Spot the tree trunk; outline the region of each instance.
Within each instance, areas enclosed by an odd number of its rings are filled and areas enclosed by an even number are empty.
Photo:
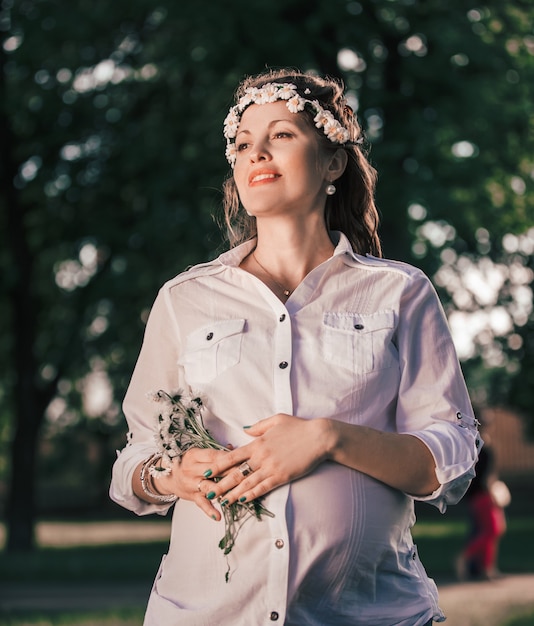
[[[31,550],[34,546],[35,490],[36,449],[39,428],[45,407],[38,401],[37,370],[34,352],[34,342],[36,331],[36,299],[33,293],[33,256],[28,244],[25,223],[25,209],[20,203],[14,181],[18,171],[18,165],[15,158],[15,139],[8,120],[7,113],[3,112],[0,118],[0,144],[2,148],[0,167],[0,182],[6,202],[7,224],[6,242],[10,258],[11,281],[9,285],[9,297],[13,343],[11,347],[15,380],[10,400],[14,412],[15,430],[11,448],[11,471],[6,516],[8,540],[7,550]],[[4,67],[4,55],[0,55],[0,97],[2,102],[6,102],[6,89]]]
[[[17,205],[15,193],[10,194],[8,205],[8,235],[12,261],[16,270],[16,279],[10,294],[13,344],[12,353],[15,375],[12,404],[14,408],[15,430],[11,448],[11,471],[6,518],[8,531],[7,550],[31,550],[34,546],[33,530],[35,515],[35,472],[38,434],[45,407],[38,400],[37,380],[38,376],[34,352],[34,341],[36,330],[35,312],[37,308],[32,291],[32,257],[25,238],[22,207]]]
[[[38,371],[34,351],[36,328],[36,298],[32,292],[33,284],[33,259],[27,242],[24,224],[24,210],[17,202],[16,194],[10,190],[8,194],[8,238],[12,262],[16,270],[16,277],[10,293],[12,332],[13,341],[12,350],[12,361],[14,366],[15,380],[13,391],[13,402],[15,423],[14,436],[11,446],[11,471],[6,518],[8,531],[7,550],[31,550],[34,546],[33,530],[35,517],[35,475],[38,435],[46,406],[41,399],[38,387]]]
[[[34,530],[36,513],[35,508],[35,474],[39,421],[32,409],[33,401],[27,397],[24,402],[18,402],[15,436],[11,446],[11,474],[6,516],[7,532],[7,550],[12,552],[17,551],[31,551],[35,546]]]

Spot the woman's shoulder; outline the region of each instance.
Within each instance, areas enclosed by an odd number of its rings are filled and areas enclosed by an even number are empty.
[[[402,275],[407,278],[429,280],[427,275],[420,268],[403,261],[380,257],[376,257],[370,254],[362,255],[354,254],[354,258],[360,266],[362,266],[381,271],[391,272]]]
[[[210,261],[190,266],[171,279],[165,282],[162,287],[162,290],[166,291],[170,291],[174,288],[188,282],[202,277],[216,274],[224,269],[220,262],[217,259]]]

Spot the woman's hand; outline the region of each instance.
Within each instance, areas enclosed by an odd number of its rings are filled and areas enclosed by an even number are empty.
[[[251,443],[226,453],[209,466],[213,476],[222,478],[212,485],[211,498],[217,498],[225,505],[240,501],[250,501],[266,494],[278,487],[288,483],[309,473],[326,458],[325,429],[326,420],[316,419],[308,420],[285,414],[277,414],[246,428],[246,433],[255,438]],[[247,473],[247,468],[251,469],[252,473]]]
[[[214,477],[210,468],[220,465],[228,453],[223,451],[207,449],[192,448],[185,453],[181,459],[174,459],[172,463],[172,470],[170,474],[157,477],[153,481],[153,485],[160,494],[176,494],[179,498],[193,501],[211,518],[218,521],[222,518],[219,511],[212,503],[212,498],[207,498],[216,484],[210,478]]]

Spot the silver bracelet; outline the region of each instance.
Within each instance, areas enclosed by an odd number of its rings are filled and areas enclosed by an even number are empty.
[[[159,502],[168,504],[176,502],[179,498],[174,494],[163,495],[155,492],[149,485],[150,478],[150,474],[147,470],[155,463],[162,458],[162,455],[156,453],[143,463],[140,474],[140,482],[144,493],[151,498]]]

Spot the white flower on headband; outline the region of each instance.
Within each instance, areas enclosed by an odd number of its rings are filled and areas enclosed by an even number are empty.
[[[332,127],[327,134],[327,138],[334,143],[345,144],[350,138],[348,130],[344,128],[340,125],[335,126],[337,127]]]
[[[288,100],[296,93],[297,87],[289,82],[285,84],[281,84],[278,90],[279,99]]]
[[[235,142],[228,142],[226,148],[225,154],[227,159],[230,163],[235,163],[235,162],[237,155],[237,150]]]
[[[287,102],[287,107],[291,113],[296,113],[305,109],[306,100],[298,95],[293,95]]]
[[[224,125],[224,134],[227,139],[235,138],[240,121],[240,116],[238,112],[234,106],[230,111],[225,120]]]
[[[234,167],[237,155],[235,140],[243,112],[252,104],[265,104],[283,100],[290,112],[295,113],[302,112],[307,105],[315,114],[314,121],[317,128],[321,128],[328,139],[333,143],[342,145],[350,141],[350,133],[334,116],[331,112],[324,109],[317,100],[310,100],[299,95],[296,85],[289,83],[268,83],[259,88],[252,87],[245,90],[245,94],[241,97],[236,105],[232,107],[224,121],[224,135],[227,141],[226,152],[226,157],[232,168]],[[303,92],[307,95],[311,93],[308,88]]]
[[[278,99],[278,89],[275,84],[267,84],[263,89],[259,90],[258,96],[259,100],[258,104],[262,104],[274,102]]]
[[[332,113],[321,108],[318,102],[314,101],[313,105],[321,111],[313,118],[317,128],[323,128],[326,135],[330,128],[335,125],[336,121]]]

